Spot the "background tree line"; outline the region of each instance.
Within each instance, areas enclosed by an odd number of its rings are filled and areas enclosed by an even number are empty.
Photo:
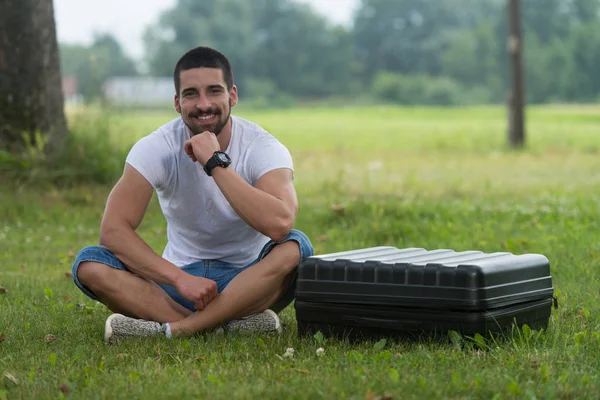
[[[223,51],[232,61],[241,95],[268,104],[280,104],[295,98],[351,97],[362,96],[403,104],[505,103],[509,76],[507,48],[508,17],[505,0],[362,0],[350,27],[334,26],[307,6],[288,0],[179,0],[174,8],[162,14],[157,24],[148,27],[145,37],[146,56],[144,68],[138,68],[123,52],[115,39],[107,35],[101,36],[89,47],[60,45],[62,75],[77,75],[83,96],[91,100],[101,95],[100,85],[107,77],[145,74],[156,76],[171,76],[175,62],[185,51],[198,45],[213,46]],[[563,102],[598,102],[600,95],[600,0],[523,0],[522,7],[524,36],[527,102],[532,103]]]

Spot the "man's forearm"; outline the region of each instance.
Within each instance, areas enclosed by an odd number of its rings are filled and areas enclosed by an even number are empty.
[[[159,283],[173,285],[176,280],[184,273],[178,267],[156,254],[152,249],[134,230],[127,226],[114,226],[112,227],[102,227],[101,231],[100,244],[104,246],[109,250],[133,272],[145,278]]]
[[[292,227],[295,215],[295,210],[291,210],[289,206],[283,201],[269,194],[250,185],[231,168],[215,168],[211,173],[217,184],[232,207],[242,219],[256,230],[276,241],[282,240],[288,234]]]

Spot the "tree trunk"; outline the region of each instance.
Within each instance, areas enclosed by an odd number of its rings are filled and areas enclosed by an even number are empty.
[[[64,112],[64,103],[61,80],[60,65],[52,0],[0,0],[0,149],[16,152],[22,148],[24,143],[23,134],[31,138],[37,131],[46,138],[47,150],[51,151],[59,148],[63,145],[67,130]]]

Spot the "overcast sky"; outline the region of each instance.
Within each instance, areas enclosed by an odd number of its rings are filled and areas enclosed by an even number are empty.
[[[128,55],[139,60],[143,55],[142,35],[146,26],[156,21],[158,16],[161,12],[170,8],[175,4],[177,0],[54,0],[57,34],[59,42],[88,44],[92,41],[94,34],[108,32],[114,35],[119,41]],[[294,0],[310,4],[317,11],[328,17],[333,23],[349,24],[359,0]]]

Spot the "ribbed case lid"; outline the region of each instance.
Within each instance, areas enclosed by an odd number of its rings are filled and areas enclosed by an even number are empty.
[[[297,298],[317,297],[325,299],[365,302],[379,302],[385,305],[400,302],[414,304],[447,302],[473,307],[515,303],[527,297],[547,297],[553,295],[549,260],[541,254],[516,255],[508,252],[486,253],[479,251],[455,251],[447,249],[428,250],[421,248],[411,248],[399,249],[394,247],[382,246],[316,256],[305,259],[299,269]]]

